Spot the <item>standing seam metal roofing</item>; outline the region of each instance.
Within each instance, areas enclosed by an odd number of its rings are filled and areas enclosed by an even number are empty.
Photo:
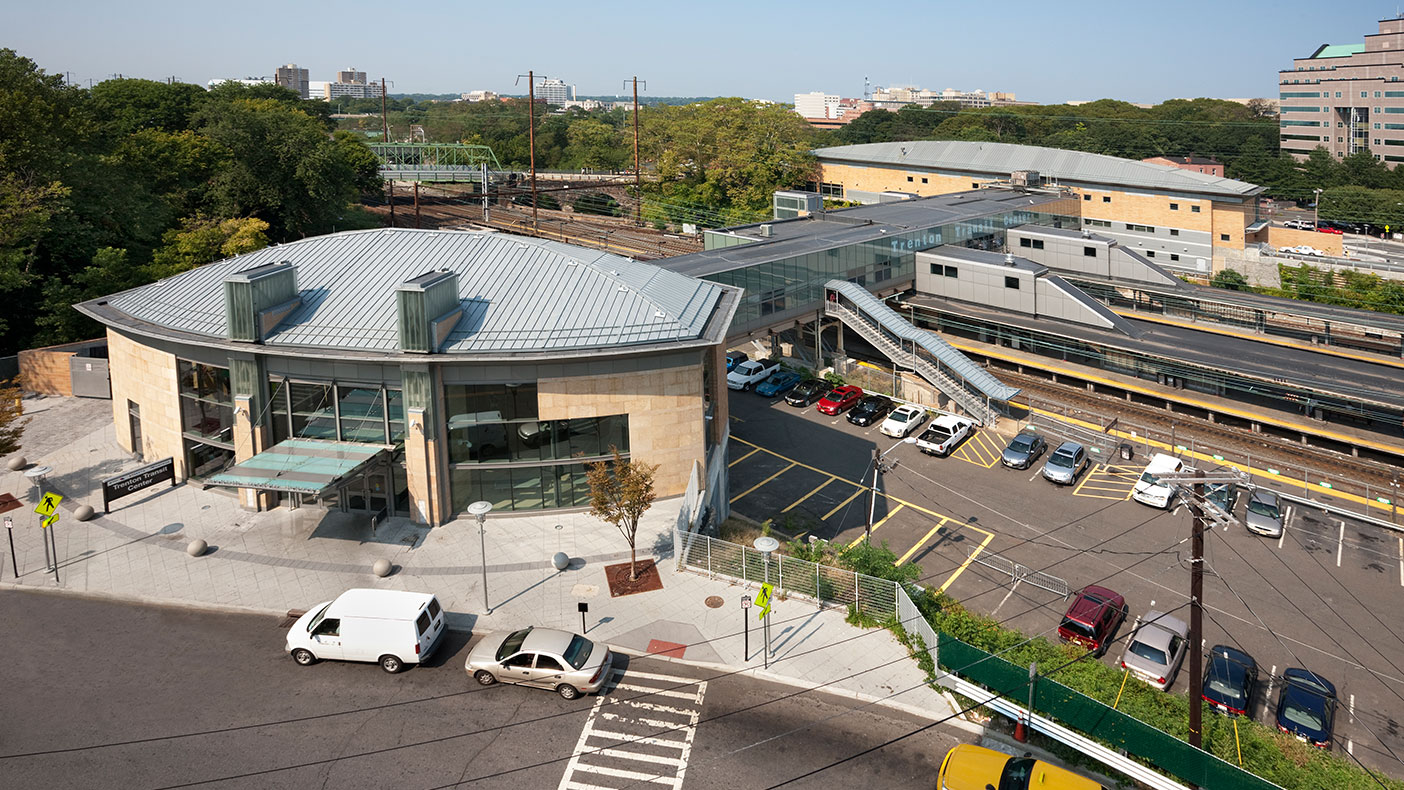
[[[1262,187],[1249,183],[1161,165],[1105,155],[1017,144],[963,141],[912,141],[862,144],[817,149],[812,153],[821,160],[836,160],[874,164],[895,164],[918,168],[959,170],[1005,177],[1017,170],[1033,170],[1060,181],[1077,181],[1160,190],[1209,193],[1229,197],[1247,197],[1262,191]]]
[[[170,329],[224,338],[223,281],[230,274],[283,260],[295,264],[302,303],[263,341],[266,347],[308,347],[392,351],[399,347],[395,290],[400,283],[431,270],[455,271],[464,313],[440,350],[449,353],[560,350],[688,340],[702,337],[724,287],[615,255],[553,242],[488,232],[385,229],[337,233],[268,248],[217,262],[106,298],[107,305],[132,317]]]
[[[824,286],[830,290],[837,291],[852,301],[864,313],[878,321],[885,329],[902,338],[920,345],[982,393],[994,400],[1007,401],[1019,393],[1019,389],[1004,384],[945,341],[928,331],[915,327],[862,286],[842,280],[831,280]]]

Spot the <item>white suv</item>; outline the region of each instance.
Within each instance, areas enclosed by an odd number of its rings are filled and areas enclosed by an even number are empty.
[[[880,432],[885,435],[896,438],[905,438],[910,432],[923,424],[927,418],[927,411],[919,406],[905,405],[893,411],[884,421],[880,427]]]

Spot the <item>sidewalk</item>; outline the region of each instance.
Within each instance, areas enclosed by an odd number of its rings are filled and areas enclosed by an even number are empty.
[[[589,637],[630,651],[654,653],[723,671],[743,670],[762,678],[881,703],[933,719],[953,713],[948,698],[924,685],[922,673],[888,631],[846,625],[843,610],[824,610],[797,600],[777,601],[772,613],[771,668],[764,670],[760,628],[752,610],[749,659],[744,653],[742,586],[675,569],[671,532],[681,499],[658,500],[639,526],[638,557],[657,560],[663,589],[611,599],[602,566],[628,560],[628,546],[615,528],[584,513],[489,514],[486,535],[488,613],[483,608],[482,563],[476,522],[465,517],[433,530],[394,518],[371,532],[368,517],[307,508],[256,513],[241,509],[231,491],[187,485],[157,486],[114,502],[111,515],[102,515],[101,479],[140,466],[116,445],[109,401],[66,398],[25,400],[29,421],[21,453],[30,463],[51,466],[46,489],[65,495],[55,533],[59,558],[59,583],[46,569],[34,485],[19,472],[3,471],[5,488],[27,504],[11,513],[19,573],[17,583],[6,555],[0,586],[59,590],[150,602],[276,613],[308,608],[355,586],[437,593],[455,629],[492,632],[532,624],[580,630],[579,601],[590,605],[585,626]],[[201,557],[189,557],[185,547],[194,539],[204,539],[211,548]],[[379,558],[391,561],[394,571],[386,578],[376,578],[370,568]],[[79,523],[71,514],[80,504],[93,506],[98,515]],[[571,556],[571,566],[559,573],[550,564],[556,551]],[[280,638],[270,638],[269,649],[282,649]]]

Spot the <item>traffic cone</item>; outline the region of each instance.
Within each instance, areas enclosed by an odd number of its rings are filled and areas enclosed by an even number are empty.
[[[1016,718],[1016,724],[1013,737],[1017,742],[1026,743],[1028,739],[1028,735],[1024,716],[1021,715]]]

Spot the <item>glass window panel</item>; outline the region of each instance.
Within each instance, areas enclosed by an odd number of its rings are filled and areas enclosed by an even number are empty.
[[[446,416],[451,421],[458,416],[457,422],[484,422],[533,419],[537,416],[537,387],[535,383],[521,384],[469,385],[449,385],[444,388]]]
[[[405,437],[405,421],[403,395],[400,390],[387,390],[388,413],[390,432],[390,442],[403,446]]]
[[[543,497],[542,493],[543,475],[551,475],[554,467],[526,467],[512,469],[512,498],[511,509],[516,510],[537,510],[543,507]]]
[[[270,399],[268,409],[269,419],[274,445],[290,437],[290,430],[288,408],[288,385],[280,379],[269,381]]]
[[[447,427],[449,463],[460,464],[504,461],[509,459],[509,428],[515,430],[515,425],[502,422],[474,422],[466,419],[469,415],[459,415],[451,419]]]
[[[234,455],[233,450],[186,439],[184,442],[187,473],[192,478],[204,478],[216,473],[233,463]]]
[[[289,392],[292,414],[292,435],[299,438],[336,439],[337,435],[334,405],[332,399],[332,389],[329,385],[298,383],[289,383]]]
[[[222,405],[187,397],[180,397],[183,431],[221,442],[231,442],[234,422],[234,411],[231,405]]]
[[[339,385],[337,389],[341,427],[340,437],[343,441],[377,443],[385,443],[385,414],[382,393],[379,388],[358,387]]]

